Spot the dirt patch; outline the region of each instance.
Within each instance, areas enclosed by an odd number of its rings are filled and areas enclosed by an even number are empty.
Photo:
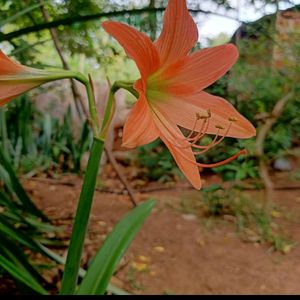
[[[300,238],[300,215],[299,190],[291,190],[276,191],[276,221],[289,238],[293,240],[294,244],[293,248],[285,254],[272,251],[271,246],[266,243],[246,243],[238,235],[233,221],[227,218],[205,218],[191,210],[182,209],[186,200],[198,201],[200,192],[181,189],[174,189],[166,191],[138,194],[138,200],[143,201],[151,197],[157,199],[157,205],[122,261],[115,275],[115,283],[122,288],[134,294],[300,294],[300,249],[298,245]],[[76,208],[76,204],[80,191],[81,181],[78,177],[68,176],[60,180],[60,184],[51,184],[51,181],[26,181],[25,186],[39,207],[56,223],[66,225],[66,237],[71,231],[71,221]],[[88,235],[86,242],[83,266],[87,267],[92,257],[116,222],[132,207],[127,195],[96,192]],[[261,192],[249,191],[253,200],[257,199],[261,196]],[[61,254],[66,255],[66,249],[55,249]]]

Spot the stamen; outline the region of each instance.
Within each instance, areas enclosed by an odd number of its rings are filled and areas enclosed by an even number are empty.
[[[184,137],[182,141],[187,143],[188,145],[184,146],[178,145],[177,142],[178,137],[162,122],[166,129],[175,140],[167,140],[173,145],[181,149],[196,148],[201,149],[203,151],[193,152],[194,155],[203,154],[211,148],[219,144],[227,135],[232,125],[232,123],[238,120],[234,118],[228,118],[229,122],[230,122],[224,134],[223,133],[220,139],[220,130],[226,129],[220,125],[215,126],[218,130],[216,135],[212,142],[206,146],[196,145],[194,144],[201,139],[207,132],[211,115],[210,109],[207,111],[208,115],[206,116],[202,116],[197,113],[195,122],[191,131],[188,137]],[[204,164],[196,162],[195,158],[193,160],[185,155],[183,150],[181,154],[183,158],[197,166],[203,168],[214,168],[228,163],[234,160],[240,156],[247,154],[247,151],[244,149],[234,155],[222,161],[216,163],[210,164]],[[199,119],[204,119],[200,132],[193,138],[191,138],[195,130],[197,123]]]
[[[194,155],[198,155],[203,154],[216,145],[217,145],[218,141],[217,140],[219,136],[219,133],[220,129],[219,129],[215,137],[212,142],[205,146],[197,145],[193,145],[193,148],[202,149],[204,150],[200,151],[193,151]]]
[[[202,135],[201,138],[204,135],[208,127],[208,123],[206,129],[204,129],[205,124],[206,126],[207,118],[208,120],[211,116],[211,113],[209,109],[207,111],[207,116],[203,115],[201,115],[198,113],[196,113],[196,118],[195,123],[193,127],[193,128],[190,133],[185,139],[189,141],[194,141],[195,139],[199,139],[199,135],[203,134]],[[200,132],[196,132],[195,130],[196,126],[198,120],[201,120],[204,119],[204,122],[203,122],[201,127],[199,131]],[[192,137],[192,136],[195,132],[196,134],[196,136]]]
[[[201,120],[201,117],[199,113],[196,113],[196,118],[194,123],[193,128],[189,134],[186,138],[186,139],[190,139],[192,136],[195,130],[197,124],[199,120],[200,118]]]
[[[240,156],[241,155],[245,155],[247,154],[247,150],[245,149],[243,149],[231,157],[217,163],[209,164],[205,164],[197,163],[196,161],[197,166],[204,168],[214,168],[220,166],[221,166],[230,162],[234,160]]]
[[[183,157],[187,160],[191,162],[199,167],[204,168],[214,168],[220,166],[221,166],[230,162],[234,160],[240,156],[242,155],[246,155],[248,150],[244,149],[242,150],[241,150],[237,153],[231,157],[228,158],[222,161],[216,163],[210,164],[204,164],[196,162],[192,160],[184,155]]]
[[[192,145],[196,143],[198,141],[206,134],[209,124],[209,119],[205,119],[199,131],[195,137],[188,139],[188,140],[191,144]]]
[[[210,149],[215,146],[221,143],[227,135],[231,127],[232,123],[229,123],[229,125],[226,131],[221,138],[217,141],[216,140],[219,136],[220,127],[224,128],[221,126],[217,125],[218,131],[214,140],[215,141],[214,145],[212,145],[208,148]],[[206,146],[197,145],[193,145],[192,147],[198,149],[206,149],[210,144]],[[201,154],[203,153],[198,153]]]

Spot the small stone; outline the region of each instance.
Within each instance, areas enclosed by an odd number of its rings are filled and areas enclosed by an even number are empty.
[[[154,247],[154,250],[157,252],[161,253],[165,252],[165,248],[162,246],[158,246]]]
[[[147,270],[148,268],[148,264],[144,263],[133,262],[132,265],[131,263],[133,269],[139,272],[142,272]]]
[[[266,288],[266,286],[265,285],[261,285],[260,288],[261,290],[265,290]]]
[[[291,171],[292,167],[291,166],[291,161],[285,158],[280,158],[276,159],[274,164],[274,168],[281,171]]]
[[[96,223],[101,227],[106,227],[107,225],[107,223],[103,221],[101,221],[101,220]]]
[[[57,187],[56,189],[56,186],[52,185],[49,187],[49,191],[56,191]]]
[[[183,214],[182,217],[184,220],[189,221],[196,221],[197,220],[197,216],[192,214]]]
[[[144,255],[140,255],[136,258],[141,262],[149,263],[151,261],[150,257],[142,256]]]
[[[283,246],[282,252],[285,254],[286,254],[290,253],[293,247],[291,244],[287,244]]]
[[[271,212],[272,217],[277,218],[278,218],[282,215],[281,214],[279,211],[273,210]]]
[[[205,246],[206,242],[202,239],[197,239],[196,241],[198,245],[203,246]]]

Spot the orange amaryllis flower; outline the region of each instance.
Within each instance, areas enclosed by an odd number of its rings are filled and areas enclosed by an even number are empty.
[[[0,106],[4,105],[12,99],[25,92],[41,85],[47,82],[52,81],[59,79],[71,77],[72,73],[64,70],[58,71],[38,70],[40,69],[31,68],[17,63],[8,57],[0,50]]]
[[[130,148],[149,143],[159,137],[166,145],[172,154],[179,167],[195,188],[200,189],[201,183],[199,167],[216,167],[234,159],[245,151],[240,152],[224,161],[209,165],[198,163],[195,157],[204,153],[221,142],[225,137],[248,138],[256,134],[255,129],[251,123],[235,110],[231,104],[222,98],[211,95],[202,91],[226,73],[236,61],[238,57],[238,52],[235,46],[231,44],[208,48],[188,54],[198,40],[197,27],[188,11],[185,0],[170,0],[164,16],[163,28],[159,38],[153,43],[148,36],[125,24],[112,21],[103,22],[104,29],[116,39],[124,48],[128,56],[134,60],[142,77],[136,81],[134,87],[139,94],[139,98],[128,117],[124,127],[123,138],[123,145]],[[207,145],[202,145],[198,143],[205,134],[211,134],[215,136],[211,143]],[[183,129],[187,129],[191,132],[185,137]]]

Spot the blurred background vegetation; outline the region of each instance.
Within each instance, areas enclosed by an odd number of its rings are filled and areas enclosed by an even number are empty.
[[[229,73],[207,90],[212,93],[228,99],[238,110],[254,124],[258,131],[257,139],[237,140],[226,138],[224,142],[204,155],[201,160],[206,163],[220,161],[244,148],[248,149],[248,157],[242,157],[227,165],[205,172],[218,174],[225,180],[243,181],[250,178],[255,181],[255,186],[273,190],[272,175],[275,170],[295,172],[290,176],[300,179],[299,171],[294,166],[300,155],[300,70],[299,66],[300,48],[300,6],[291,1],[267,0],[245,0],[244,4],[254,7],[263,16],[255,22],[247,23],[240,21],[240,26],[232,37],[222,31],[200,43],[194,49],[231,42],[239,46],[240,60]],[[101,22],[109,18],[127,23],[148,34],[153,40],[159,35],[162,25],[162,14],[167,1],[155,0],[57,0],[53,1],[25,0],[0,0],[0,49],[23,64],[41,68],[59,68],[66,67],[86,73],[90,73],[96,82],[105,83],[107,76],[110,81],[137,79],[139,75],[134,63],[127,58],[123,49],[101,29]],[[1,241],[8,233],[16,244],[0,244],[1,255],[9,259],[14,247],[21,245],[49,257],[39,242],[50,245],[53,241],[45,235],[52,227],[21,189],[21,185],[11,184],[17,176],[31,177],[42,174],[52,177],[62,173],[81,173],[84,154],[89,150],[91,136],[76,90],[71,95],[77,104],[75,111],[68,105],[51,108],[60,112],[59,117],[46,109],[41,109],[36,100],[38,94],[54,93],[63,100],[64,91],[60,91],[60,83],[56,82],[21,96],[0,110],[0,120],[1,166],[0,173],[3,190],[0,195],[0,209],[5,206],[5,214],[0,210],[0,216],[3,223],[0,228]],[[140,169],[136,176],[147,181],[172,182],[180,179],[181,175],[168,151],[159,140],[142,147],[121,163]],[[190,0],[188,4],[192,14],[199,23],[199,30],[201,35],[201,18],[210,15],[223,15],[237,20],[240,6],[229,0],[214,0],[196,1]],[[31,274],[32,280],[42,280],[29,264],[28,259],[20,253],[12,258],[24,271]],[[218,203],[208,200],[208,206],[212,214],[217,214],[225,207],[210,190],[203,195],[206,200],[216,197]],[[280,12],[280,4],[289,5],[290,9]],[[272,14],[264,15],[266,5],[273,10]],[[128,108],[132,105],[132,98],[126,96]],[[216,188],[217,193],[226,193],[220,188]],[[16,222],[21,230],[14,231]],[[72,86],[66,83],[66,87],[71,90]],[[266,233],[267,239],[274,238]],[[121,150],[115,145],[113,150]],[[44,228],[39,222],[45,222]],[[11,204],[9,198],[15,199]]]

